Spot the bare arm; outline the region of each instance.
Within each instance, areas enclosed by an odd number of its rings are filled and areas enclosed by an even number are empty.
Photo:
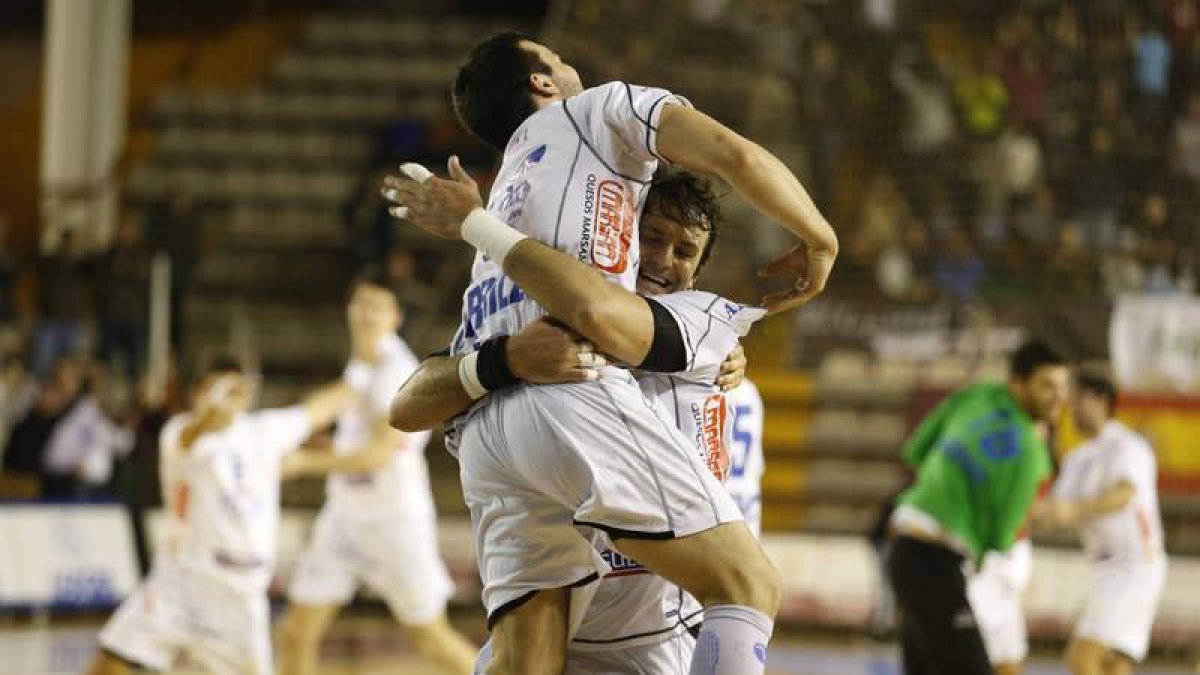
[[[300,403],[309,417],[310,423],[313,429],[320,429],[332,424],[339,412],[351,402],[353,393],[349,386],[340,380],[324,386],[308,394]]]
[[[690,170],[715,174],[724,180],[758,212],[779,223],[799,237],[803,244],[799,252],[793,251],[789,264],[783,264],[788,255],[767,269],[768,273],[790,269],[800,274],[800,281],[792,292],[768,296],[766,303],[773,313],[789,309],[809,300],[823,290],[838,250],[837,236],[800,182],[786,166],[766,149],[734,132],[706,114],[683,105],[667,104],[661,113],[657,138],[657,149],[663,157]],[[802,256],[806,265],[800,265]]]
[[[458,374],[458,364],[462,357],[436,356],[424,360],[418,369],[396,392],[390,405],[390,422],[393,428],[408,432],[413,432],[433,428],[466,411],[474,402],[463,387]],[[581,355],[591,347],[571,333],[544,320],[535,322],[508,340],[505,351],[508,365],[514,376],[525,382],[540,384],[553,384],[588,380],[587,370],[604,366],[604,361],[593,354],[591,358],[581,360]]]
[[[363,446],[349,453],[340,454],[327,451],[313,450],[303,450],[284,457],[284,472],[287,478],[314,475],[325,475],[331,473],[364,473],[376,470],[387,464],[402,447],[405,434],[389,427],[385,421],[381,421],[372,432],[371,440]]]
[[[1082,499],[1050,499],[1042,510],[1043,518],[1052,524],[1060,527],[1073,526],[1119,510],[1128,505],[1135,495],[1135,487],[1128,481],[1121,481],[1114,485],[1095,497]]]

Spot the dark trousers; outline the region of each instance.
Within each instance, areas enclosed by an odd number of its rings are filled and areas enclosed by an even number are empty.
[[[967,597],[967,581],[963,571],[963,559],[961,555],[944,547],[901,535],[893,541],[888,557],[887,566],[901,620],[901,637],[905,675],[992,675],[993,671]]]

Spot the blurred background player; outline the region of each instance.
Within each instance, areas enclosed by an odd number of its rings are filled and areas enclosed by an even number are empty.
[[[1103,369],[1084,369],[1076,378],[1072,413],[1085,442],[1067,456],[1049,499],[1038,511],[1039,519],[1053,526],[1078,528],[1092,568],[1088,600],[1067,650],[1067,663],[1075,675],[1121,675],[1133,672],[1134,664],[1146,658],[1156,610],[1166,576],[1167,565],[1157,493],[1157,465],[1154,451],[1144,438],[1116,419],[1117,389]]]
[[[269,675],[273,672],[267,588],[272,575],[280,513],[280,482],[286,455],[296,450],[312,431],[329,425],[352,396],[348,387],[340,382],[318,390],[294,407],[250,412],[254,385],[232,358],[218,358],[208,367],[195,385],[193,411],[172,417],[161,433],[163,493],[168,513],[168,533],[147,579],[124,601],[99,635],[100,648],[89,672],[93,675],[132,673],[135,669],[168,670],[179,655],[186,653],[213,673]]]
[[[346,314],[350,333],[351,357],[344,374],[345,383],[357,394],[357,400],[338,415],[333,454],[319,469],[344,471],[328,477],[326,501],[316,521],[311,540],[296,564],[289,591],[289,606],[281,627],[280,671],[285,675],[316,674],[320,642],[340,608],[351,600],[358,585],[365,584],[383,599],[417,649],[449,673],[469,673],[477,651],[446,620],[446,604],[454,588],[439,554],[435,512],[424,451],[430,432],[405,434],[388,426],[388,411],[395,390],[415,369],[419,362],[398,334],[403,318],[400,301],[380,270],[367,270],[350,285]]]
[[[1042,342],[1034,341],[1024,344],[1012,354],[1008,383],[980,383],[955,392],[925,419],[905,446],[905,459],[917,471],[914,485],[900,495],[890,522],[893,534],[887,566],[900,615],[904,670],[910,675],[970,675],[994,672],[968,599],[964,563],[979,565],[988,551],[1010,551],[1026,522],[1040,485],[1051,475],[1052,461],[1034,425],[1057,414],[1067,397],[1068,371],[1063,358]]]

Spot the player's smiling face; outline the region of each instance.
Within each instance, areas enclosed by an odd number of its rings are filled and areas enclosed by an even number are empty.
[[[701,228],[689,226],[661,215],[648,212],[641,219],[640,232],[641,259],[636,289],[641,295],[651,296],[679,291],[691,288],[694,282],[709,233]]]

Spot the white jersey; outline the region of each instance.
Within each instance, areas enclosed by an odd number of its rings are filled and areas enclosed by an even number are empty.
[[[391,461],[375,471],[360,474],[334,473],[327,480],[327,507],[347,517],[390,517],[398,508],[408,513],[432,512],[433,506],[424,451],[432,433],[427,431],[405,435],[402,449],[395,453]],[[392,398],[397,390],[419,366],[418,359],[398,336],[390,335],[381,342],[378,360],[373,365],[354,361],[347,367],[345,379],[357,396],[356,402],[338,415],[334,441],[334,451],[341,455],[356,452],[369,442],[378,425],[387,421]]]
[[[720,480],[730,475],[733,467],[729,446],[733,430],[732,411],[724,395],[715,384],[723,360],[766,310],[734,303],[709,292],[685,291],[653,297],[655,301],[666,307],[679,324],[687,352],[688,370],[677,374],[638,373],[638,382],[643,392],[676,427],[693,440],[699,457]],[[571,646],[580,652],[619,649],[658,642],[683,633],[700,622],[702,606],[686,592],[613,549],[610,538],[598,533],[594,540],[611,572],[602,578]]]
[[[634,290],[640,256],[638,228],[646,194],[658,163],[656,136],[659,116],[667,102],[687,104],[685,100],[664,90],[611,82],[542,108],[524,121],[509,141],[488,201],[488,210],[519,231],[600,270],[610,281]],[[472,280],[464,294],[462,324],[452,343],[452,354],[473,352],[479,343],[497,335],[514,335],[545,312],[522,292],[495,262],[477,252],[472,269]]]
[[[1094,498],[1124,480],[1134,487],[1134,496],[1126,506],[1118,511],[1092,519],[1081,525],[1081,537],[1085,550],[1094,561],[1151,562],[1163,555],[1163,538],[1156,485],[1157,473],[1156,460],[1153,450],[1144,438],[1117,420],[1110,420],[1103,427],[1097,437],[1085,443],[1068,455],[1053,490],[1055,496],[1066,499]]]
[[[764,406],[757,387],[748,379],[743,384],[725,395],[732,419],[729,448],[730,466],[725,486],[741,510],[746,523],[755,536],[761,536],[762,505],[761,484],[765,469],[763,447]]]
[[[165,500],[171,515],[162,560],[212,570],[231,580],[256,589],[266,589],[273,566],[279,522],[280,463],[283,456],[297,448],[311,432],[310,418],[301,407],[250,412],[237,417],[226,429],[201,435],[186,452],[179,446],[180,434],[191,416],[185,413],[171,419],[160,434],[161,467]]]

